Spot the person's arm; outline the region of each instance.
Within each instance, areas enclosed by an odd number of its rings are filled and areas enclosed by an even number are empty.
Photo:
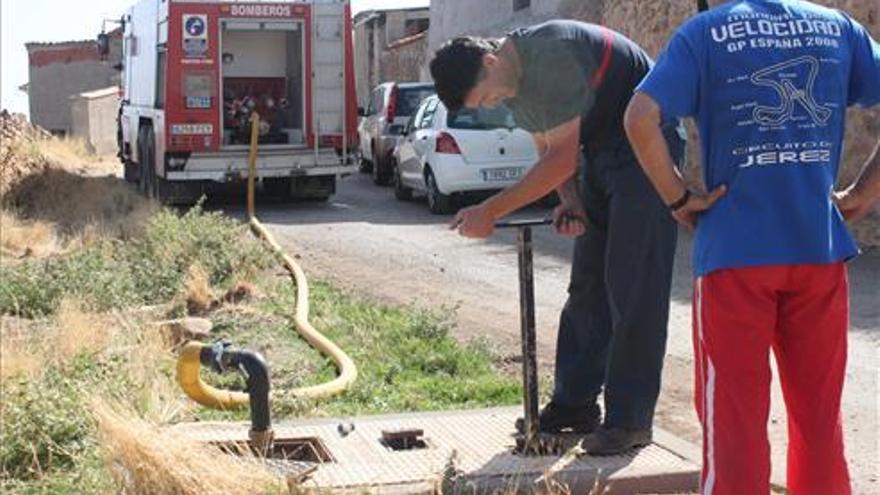
[[[851,186],[844,190],[835,194],[835,202],[846,220],[851,221],[858,221],[868,214],[871,208],[880,198],[880,139],[877,144],[871,157],[869,157],[858,177]]]
[[[457,229],[462,236],[474,238],[489,238],[494,231],[494,223],[499,219],[528,204],[538,200],[559,187],[575,175],[578,161],[580,130],[580,116],[537,136],[535,140],[539,143],[540,159],[519,182],[475,206],[461,210],[455,217],[449,228]]]
[[[659,105],[645,93],[637,92],[630,102],[625,115],[625,129],[639,162],[665,204],[676,207],[672,213],[676,220],[690,228],[694,228],[699,214],[707,210],[724,195],[726,190],[723,184],[707,195],[689,191],[671,156],[661,128],[662,119]]]

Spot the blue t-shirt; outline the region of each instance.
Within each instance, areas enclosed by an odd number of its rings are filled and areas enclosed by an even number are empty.
[[[855,104],[870,106],[880,103],[880,48],[863,27],[843,13],[800,0],[743,0],[729,2],[691,19],[676,32],[655,67],[637,89],[655,99],[665,118],[695,116],[701,137],[705,184],[711,190],[726,184],[729,192],[699,219],[694,246],[694,267],[697,277],[718,269],[768,265],[829,263],[853,257],[859,251],[831,198],[842,154],[846,107]]]

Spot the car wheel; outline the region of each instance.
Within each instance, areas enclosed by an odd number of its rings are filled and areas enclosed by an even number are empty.
[[[396,162],[392,162],[392,166],[394,171],[393,176],[393,185],[395,198],[400,201],[411,201],[413,194],[413,190],[403,185],[400,173],[399,167]]]
[[[451,196],[443,194],[438,187],[433,172],[427,169],[425,178],[427,193],[427,201],[430,212],[436,214],[446,214],[451,213],[454,208],[454,202]]]

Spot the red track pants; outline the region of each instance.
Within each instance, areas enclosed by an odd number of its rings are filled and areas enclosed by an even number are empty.
[[[837,263],[825,265],[791,265],[719,270],[696,280],[693,316],[696,382],[696,408],[703,427],[703,456],[702,495],[765,495],[769,493],[770,471],[770,450],[767,431],[770,401],[771,372],[769,354],[771,347],[776,356],[788,417],[789,436],[787,482],[791,495],[849,495],[851,491],[843,444],[840,405],[846,363],[848,316],[848,287],[845,264]]]

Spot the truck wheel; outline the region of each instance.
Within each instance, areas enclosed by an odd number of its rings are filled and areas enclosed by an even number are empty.
[[[148,152],[146,148],[146,126],[141,126],[138,131],[138,182],[138,188],[143,195],[149,197],[150,193],[150,183],[148,161]]]
[[[292,191],[293,181],[290,177],[283,177],[281,178],[267,178],[263,180],[264,190],[267,195],[272,199],[284,202],[288,202],[292,200],[294,196]]]
[[[429,168],[426,172],[426,177],[427,201],[430,212],[434,214],[447,214],[452,212],[455,206],[455,202],[451,196],[443,194],[439,189],[437,185],[436,180],[432,171]]]
[[[399,166],[395,162],[391,162],[394,170],[393,179],[394,194],[396,199],[400,201],[411,201],[413,194],[413,190],[403,185],[400,174]]]
[[[161,202],[158,192],[159,187],[155,169],[155,139],[152,127],[145,126],[144,137],[144,159],[147,189],[146,190],[148,197]]]
[[[134,162],[128,158],[122,158],[124,180],[129,183],[137,184],[139,180],[139,175],[138,164]]]
[[[151,126],[144,126],[144,160],[146,166],[142,168],[146,177],[146,196],[162,204],[170,203],[172,186],[165,179],[158,176],[155,170],[155,135]]]
[[[315,176],[313,177],[301,177],[293,180],[292,195],[294,199],[312,202],[323,202],[328,200],[336,191],[336,176]]]

